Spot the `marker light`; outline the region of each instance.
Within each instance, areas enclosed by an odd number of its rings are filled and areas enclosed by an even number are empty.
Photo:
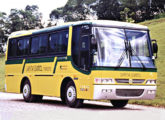
[[[110,78],[95,78],[94,82],[97,84],[114,84],[115,83],[114,79]]]
[[[148,90],[148,94],[155,94],[157,92],[154,90]]]
[[[156,80],[148,80],[147,79],[146,84],[155,85],[156,85]]]

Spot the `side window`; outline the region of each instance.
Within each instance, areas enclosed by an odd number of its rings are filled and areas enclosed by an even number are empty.
[[[9,58],[14,57],[17,55],[17,40],[16,39],[12,39],[10,40],[9,41],[8,54],[8,56]]]
[[[51,34],[49,40],[49,52],[56,52],[57,42],[59,36],[58,33],[53,33],[55,34]]]
[[[58,53],[67,53],[68,39],[68,31],[59,31],[61,32],[57,32],[50,35],[49,42],[49,52]]]
[[[31,41],[31,54],[39,54],[39,37],[33,37]]]
[[[24,38],[26,39],[20,39],[19,38],[18,43],[17,46],[18,44],[17,51],[17,55],[20,56],[28,55],[29,45],[29,38]]]
[[[30,38],[27,38],[23,40],[25,41],[24,45],[24,54],[27,55],[29,54],[30,42]]]
[[[46,35],[39,35],[41,36],[34,37],[32,38],[31,43],[31,54],[43,54],[47,52],[48,38],[48,36]]]
[[[45,53],[47,52],[48,38],[48,36],[46,35],[42,35],[40,36],[39,45],[39,52],[40,54]]]
[[[61,31],[63,32],[59,32],[59,38],[57,42],[57,52],[64,53],[68,52],[67,51],[68,39],[68,31]]]

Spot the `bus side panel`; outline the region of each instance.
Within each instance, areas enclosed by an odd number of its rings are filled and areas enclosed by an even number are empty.
[[[38,76],[30,75],[29,79],[30,79],[32,91],[32,94],[40,95],[51,96],[55,96],[56,92],[56,79],[52,76]]]
[[[92,99],[93,96],[92,95],[93,93],[92,82],[90,78],[90,75],[79,72],[76,68],[74,68],[71,61],[62,61],[64,62],[60,61],[62,62],[58,62],[56,70],[56,74],[55,74],[58,79],[57,86],[58,84],[58,89],[56,90],[60,90],[60,88],[62,81],[64,78],[69,77],[72,79],[75,84],[77,93],[77,98],[84,99]],[[60,95],[60,91],[58,92],[58,96]]]
[[[22,78],[22,73],[23,63],[21,64],[6,64],[5,69],[6,72],[5,73],[6,87],[6,92],[20,93],[20,85]]]
[[[38,59],[33,59],[29,61],[31,62],[28,62],[25,64],[24,75],[28,76],[31,84],[32,90],[32,94],[38,94],[43,95],[54,96],[56,91],[56,80],[53,76],[54,67],[56,59],[56,58],[42,58]]]

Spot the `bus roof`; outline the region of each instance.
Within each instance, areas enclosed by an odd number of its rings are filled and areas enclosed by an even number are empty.
[[[148,27],[142,25],[130,23],[124,22],[115,21],[107,20],[86,20],[88,21],[83,21],[71,22],[65,23],[62,25],[55,26],[41,29],[37,30],[32,30],[22,31],[14,32],[8,37],[10,38],[14,38],[24,36],[33,35],[47,32],[51,32],[56,30],[60,30],[65,29],[70,27],[68,26],[72,26],[85,25],[89,24],[93,26],[97,26],[112,27],[119,28],[132,29],[147,30],[148,30]]]

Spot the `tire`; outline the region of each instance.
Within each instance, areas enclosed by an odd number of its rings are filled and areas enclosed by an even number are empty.
[[[37,102],[41,102],[43,97],[42,95],[32,95],[35,96],[35,100],[33,101]]]
[[[64,104],[66,104],[65,96],[62,96],[61,98],[61,102]]]
[[[65,98],[66,104],[70,107],[75,108],[82,107],[83,103],[83,100],[81,99],[77,99],[77,94],[75,86],[73,82],[72,81],[68,82],[68,84],[66,86],[65,94]]]
[[[23,95],[24,101],[29,102],[34,102],[41,101],[43,96],[41,95],[32,95],[31,92],[31,86],[29,81],[27,80],[24,82],[23,88],[22,92],[23,90]]]
[[[114,108],[122,108],[126,106],[128,102],[128,100],[112,100],[110,101]]]

